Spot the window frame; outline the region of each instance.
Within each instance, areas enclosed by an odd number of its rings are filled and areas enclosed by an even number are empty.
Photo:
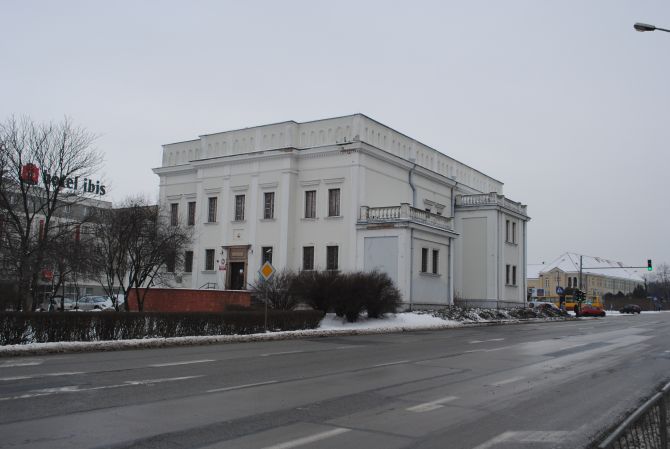
[[[205,271],[214,271],[214,267],[215,251],[214,249],[205,249]],[[210,257],[211,255],[211,259],[210,261]]]
[[[171,226],[178,226],[179,222],[178,211],[179,213],[179,203],[171,203],[170,206],[170,222]]]
[[[187,225],[190,226],[194,226],[195,224],[196,210],[196,202],[194,201],[190,201],[192,202],[188,202],[188,208]]]
[[[341,188],[333,188],[328,190],[328,217],[341,217]]]
[[[335,245],[327,245],[326,248],[326,271],[339,271],[339,246]],[[332,259],[334,254],[334,261],[330,259]]]
[[[234,214],[234,220],[239,222],[245,220],[245,200],[246,194],[238,194],[234,196],[234,203],[235,207]]]
[[[192,250],[189,250],[184,252],[184,273],[192,273],[193,271],[193,255],[194,255]]]
[[[302,271],[314,271],[314,264],[315,246],[303,246],[303,252]],[[307,257],[309,254],[309,268],[306,263],[308,259]]]
[[[304,214],[304,218],[309,219],[313,219],[317,218],[316,215],[316,202],[317,190],[306,190],[304,197],[305,203]]]
[[[422,249],[421,247],[421,266],[420,264],[421,273],[427,273],[428,271],[428,264],[429,252],[428,248],[423,247]]]
[[[433,249],[432,252],[432,273],[437,275],[438,273],[439,275],[439,249]]]
[[[265,264],[265,262],[270,262],[268,263],[272,264],[273,247],[271,246],[263,246],[265,247],[261,247],[261,266]],[[269,253],[269,258],[268,256]]]
[[[275,191],[271,192],[264,192],[264,199],[263,203],[264,207],[263,218],[267,220],[275,219],[274,218]]]
[[[216,196],[210,196],[212,197],[208,197],[208,216],[207,214],[208,219],[207,223],[216,223],[217,221],[217,217],[218,197]]]

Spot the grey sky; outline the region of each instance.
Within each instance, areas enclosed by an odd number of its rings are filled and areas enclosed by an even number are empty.
[[[97,144],[106,154],[105,174],[114,201],[140,191],[156,196],[158,179],[150,170],[160,164],[161,144],[196,138],[202,134],[286,120],[304,121],[362,112],[504,182],[506,196],[529,205],[529,262],[550,261],[566,250],[624,261],[629,264],[670,261],[668,189],[670,77],[670,32],[636,33],[631,26],[637,21],[670,27],[670,3],[663,0],[391,1],[238,1],[129,1],[0,1],[2,68],[0,72],[0,118],[23,113],[39,120],[60,119],[65,115],[101,136]]]

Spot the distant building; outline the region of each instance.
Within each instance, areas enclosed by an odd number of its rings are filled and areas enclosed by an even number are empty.
[[[185,254],[183,267],[174,267],[176,286],[191,288],[245,289],[258,278],[257,271],[266,260],[279,269],[348,271],[377,269],[386,272],[400,289],[406,305],[452,304],[456,298],[476,300],[524,302],[526,294],[526,206],[504,197],[499,181],[362,114],[347,116],[302,123],[291,121],[200,136],[194,140],[164,145],[162,166],[153,170],[160,178],[160,202],[171,214],[171,222],[194,226],[194,245]]]
[[[569,288],[579,288],[580,256],[582,257],[582,264],[581,289],[589,295],[595,295],[602,296],[608,293],[616,294],[620,292],[627,294],[631,293],[638,285],[644,285],[644,280],[640,275],[629,269],[623,268],[624,264],[599,257],[587,256],[566,252],[548,264],[528,264],[528,289],[534,289],[535,295],[539,297],[548,296],[556,296],[556,287]]]

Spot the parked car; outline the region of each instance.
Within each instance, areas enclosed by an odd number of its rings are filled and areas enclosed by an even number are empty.
[[[75,310],[76,306],[76,301],[74,297],[66,295],[64,298],[62,295],[56,295],[58,296],[48,297],[42,302],[37,309],[39,311],[61,311],[62,300],[64,299],[64,305],[65,311]]]
[[[75,308],[81,311],[96,311],[115,310],[112,301],[109,297],[103,296],[84,296],[77,301]]]
[[[528,303],[529,307],[538,310],[542,310],[549,309],[555,311],[560,311],[560,310],[553,302],[543,301],[532,301]]]
[[[582,304],[579,310],[579,316],[597,316],[602,317],[606,316],[606,312],[602,308],[588,304]]]
[[[621,313],[629,313],[631,314],[636,313],[640,314],[641,312],[641,307],[635,304],[628,304],[618,311]]]

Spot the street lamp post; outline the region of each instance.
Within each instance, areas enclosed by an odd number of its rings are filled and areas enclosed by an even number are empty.
[[[670,29],[668,29],[657,27],[653,25],[642,23],[635,23],[634,25],[634,29],[639,32],[653,31],[658,30],[668,32],[670,32]]]

